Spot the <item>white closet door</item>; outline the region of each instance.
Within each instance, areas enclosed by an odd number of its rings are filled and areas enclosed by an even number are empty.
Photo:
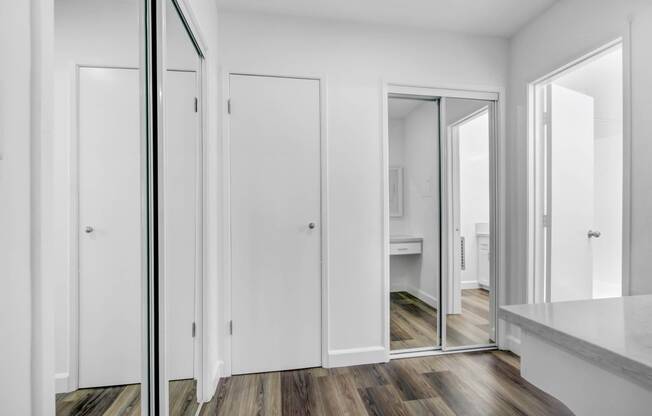
[[[587,299],[592,298],[593,274],[593,266],[591,242],[586,233],[594,227],[594,101],[592,97],[552,84],[548,90],[550,102],[550,197],[551,238],[550,247],[550,301],[559,301]]]
[[[321,328],[320,119],[320,94],[319,81],[302,79],[232,75],[230,79],[231,103],[230,129],[231,154],[232,304],[233,333],[232,342],[232,370],[234,374],[251,373],[321,366]]]
[[[141,382],[141,290],[142,278],[141,257],[142,253],[141,214],[141,148],[139,71],[134,69],[80,68],[79,73],[79,121],[79,383],[79,387],[90,387],[136,383]]]
[[[195,282],[197,270],[198,187],[198,114],[195,110],[195,99],[197,92],[197,83],[196,72],[184,71],[166,71],[166,123],[163,170],[164,174],[163,209],[164,228],[163,232],[164,246],[164,276],[166,283],[166,327],[168,378],[172,380],[193,378],[194,342],[192,335],[192,324],[195,318]]]

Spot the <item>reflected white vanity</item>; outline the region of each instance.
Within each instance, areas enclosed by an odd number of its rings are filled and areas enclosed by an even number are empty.
[[[390,255],[417,255],[422,253],[423,245],[423,238],[421,237],[406,235],[392,235],[390,238]]]
[[[521,372],[523,377],[536,386],[557,398],[565,404],[578,416],[591,415],[652,415],[652,295],[607,299],[510,306],[501,307],[500,318],[521,328]]]

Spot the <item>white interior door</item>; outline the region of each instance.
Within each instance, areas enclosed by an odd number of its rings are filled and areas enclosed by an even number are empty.
[[[273,77],[230,75],[231,108],[230,124],[231,168],[232,298],[232,373],[239,374],[321,366],[321,250],[320,121],[320,86],[317,80]]]
[[[592,298],[593,270],[591,243],[588,233],[594,225],[594,98],[554,84],[548,87],[550,111],[549,126],[549,194],[550,241],[549,258],[549,301],[560,301]]]
[[[79,190],[79,387],[90,387],[136,383],[141,382],[141,293],[142,275],[141,260],[142,248],[141,199],[141,143],[139,70],[133,69],[95,68],[80,68],[78,90]]]
[[[198,190],[199,142],[199,114],[196,110],[195,101],[197,94],[197,74],[193,71],[170,71],[166,72],[166,129],[164,137],[164,189],[163,194],[164,202],[163,229],[164,249],[164,276],[166,283],[166,305],[167,375],[170,380],[193,378],[194,346],[192,327],[195,317],[195,284],[197,275],[198,247],[197,243],[199,216]]]

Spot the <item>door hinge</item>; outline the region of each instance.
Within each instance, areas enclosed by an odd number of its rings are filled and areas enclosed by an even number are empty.
[[[229,334],[232,335],[233,333],[233,321],[229,321]]]
[[[550,225],[550,220],[548,215],[543,215],[542,222],[542,224],[544,228],[548,228]]]
[[[196,114],[198,111],[198,99],[196,96],[194,99],[194,110]]]
[[[228,114],[231,114],[231,101],[230,97],[227,101],[227,110]]]
[[[191,331],[193,339],[196,335],[196,323],[194,322],[193,321]]]
[[[550,113],[548,112],[543,112],[543,120],[544,124],[549,125],[550,123],[550,118],[551,120]]]

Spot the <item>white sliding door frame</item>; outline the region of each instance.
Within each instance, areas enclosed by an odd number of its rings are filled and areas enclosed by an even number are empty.
[[[544,114],[549,111],[549,105],[544,98],[546,87],[556,79],[620,47],[623,51],[623,133],[622,234],[622,296],[630,295],[631,263],[631,186],[632,134],[631,101],[632,94],[631,77],[631,43],[629,37],[630,27],[625,31],[627,35],[607,43],[589,52],[577,59],[528,84],[527,175],[528,216],[527,229],[527,303],[548,302],[550,298],[550,252],[551,228],[545,225],[544,217],[550,215],[551,205],[550,196],[545,194],[551,177],[550,166],[550,159],[545,156],[550,154],[550,131],[545,129],[546,122]]]
[[[383,238],[381,248],[382,257],[383,299],[383,339],[387,361],[394,358],[402,358],[494,349],[498,346],[501,335],[497,311],[499,305],[504,304],[506,297],[502,272],[504,268],[504,203],[503,191],[505,180],[505,171],[501,164],[504,146],[502,110],[504,91],[501,87],[487,87],[481,90],[474,86],[426,87],[411,84],[383,82],[382,87],[381,125],[382,231]],[[389,117],[388,112],[390,95],[424,97],[440,99],[439,119],[440,167],[441,246],[441,271],[439,291],[438,331],[440,336],[440,347],[393,353],[390,344],[390,269],[389,264],[390,242],[389,193]],[[490,109],[492,127],[490,131],[490,207],[490,233],[491,295],[494,307],[491,313],[495,328],[494,334],[495,342],[487,345],[467,346],[459,348],[445,348],[446,330],[446,312],[448,308],[448,278],[455,263],[453,211],[451,145],[449,141],[448,130],[444,121],[446,117],[446,102],[448,98],[467,99],[486,101]]]
[[[328,163],[327,98],[327,80],[325,75],[306,75],[271,73],[264,73],[253,71],[241,71],[223,70],[223,88],[224,94],[222,115],[223,119],[223,180],[225,203],[225,214],[223,220],[225,227],[224,243],[226,250],[224,262],[225,278],[225,319],[220,325],[220,337],[224,337],[224,377],[232,376],[232,337],[230,331],[230,323],[232,319],[232,271],[231,256],[232,252],[231,237],[231,175],[230,93],[230,76],[249,76],[279,78],[314,80],[319,82],[320,108],[320,193],[321,206],[320,208],[321,252],[321,360],[323,368],[329,368],[329,332],[328,317],[329,293],[328,264]]]

